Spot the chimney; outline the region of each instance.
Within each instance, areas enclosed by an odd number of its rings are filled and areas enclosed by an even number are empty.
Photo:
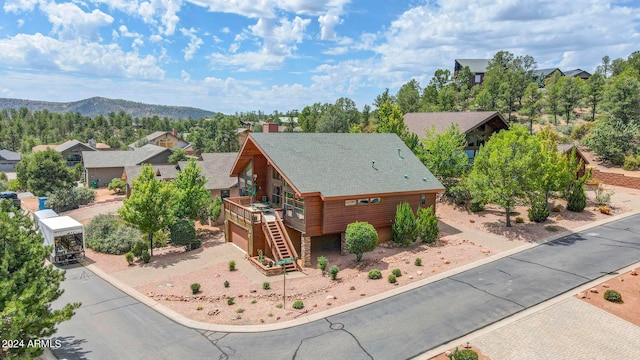
[[[177,128],[173,128],[172,131],[173,136],[178,137],[178,132]]]
[[[88,144],[90,148],[95,149],[96,149],[97,143],[95,139],[91,138],[90,140],[89,138]]]

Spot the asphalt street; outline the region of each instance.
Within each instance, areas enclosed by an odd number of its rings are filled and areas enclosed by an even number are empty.
[[[63,346],[52,351],[58,358],[75,359],[171,359],[175,358],[196,359],[402,359],[411,358],[601,277],[640,261],[640,215],[635,215],[556,240],[377,302],[318,321],[282,330],[257,333],[204,332],[184,327],[136,301],[82,267],[68,269],[63,287],[66,292],[58,302],[82,301],[83,305],[71,320],[60,325],[57,334],[63,341]]]

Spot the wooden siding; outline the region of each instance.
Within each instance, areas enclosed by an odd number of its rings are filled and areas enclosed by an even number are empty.
[[[255,182],[258,186],[257,193],[254,201],[261,201],[262,196],[267,196],[267,163],[266,159],[262,154],[258,154],[253,156],[253,173],[255,177],[257,175]]]
[[[235,244],[243,250],[248,252],[248,238],[249,236],[248,231],[243,228],[232,222],[229,222],[229,233],[230,237],[229,241]]]
[[[301,233],[298,231],[287,226],[283,227],[285,228],[297,253],[301,255]]]
[[[414,211],[419,207],[428,207],[435,204],[436,193],[426,193],[426,204],[421,205],[421,194],[414,194],[382,197],[382,202],[378,204],[357,205],[351,206],[345,206],[345,200],[326,201],[324,205],[323,234],[341,233],[345,231],[348,224],[358,221],[365,221],[370,223],[376,228],[391,227],[394,221],[397,205],[403,202],[408,202]]]
[[[322,235],[323,205],[322,199],[318,196],[312,196],[310,197],[305,197],[305,227],[307,236],[315,236]]]

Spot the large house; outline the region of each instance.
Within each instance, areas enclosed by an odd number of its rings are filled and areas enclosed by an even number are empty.
[[[21,159],[21,153],[11,151],[3,148],[0,152],[0,172],[14,172],[17,164]]]
[[[481,84],[483,81],[486,70],[491,59],[455,59],[454,68],[454,76],[457,76],[459,71],[465,67],[469,67],[470,71],[475,74],[472,85]]]
[[[427,130],[434,129],[437,134],[445,131],[456,123],[461,133],[465,134],[467,143],[464,149],[471,162],[472,162],[481,146],[487,142],[492,134],[503,129],[508,129],[509,125],[500,113],[495,111],[480,111],[476,112],[438,112],[408,113],[404,115],[404,122],[408,130],[418,135],[419,138],[423,138]]]
[[[254,257],[260,250],[276,259],[295,257],[299,253],[304,266],[311,266],[311,252],[333,249],[345,250],[344,236],[347,225],[356,221],[367,221],[378,231],[380,241],[391,239],[397,204],[408,202],[413,209],[435,205],[436,193],[444,191],[443,186],[408,148],[396,134],[251,133],[244,143],[231,170],[231,176],[237,177],[240,197],[224,199],[225,238]]]
[[[169,149],[183,148],[187,147],[189,143],[181,139],[178,133],[176,128],[171,132],[157,131],[150,134],[135,142],[128,145],[129,150],[134,150],[134,149],[146,144],[150,144]]]
[[[238,185],[237,178],[229,176],[238,153],[236,152],[228,153],[201,153],[201,160],[196,163],[201,166],[202,174],[206,178],[205,188],[210,191],[212,197],[219,196],[224,199],[231,196],[235,197],[238,196]],[[186,161],[179,161],[179,169],[184,169],[187,163]]]
[[[169,163],[168,159],[172,152],[171,149],[148,144],[131,151],[116,151],[100,152],[84,151],[82,154],[85,171],[85,180],[88,185],[93,185],[95,180],[98,187],[105,187],[115,178],[123,179],[124,169],[127,166],[146,164],[155,164],[160,165]]]
[[[82,156],[83,152],[99,151],[97,147],[98,143],[91,139],[87,144],[74,139],[65,142],[59,145],[37,145],[32,148],[32,152],[41,151],[52,149],[60,153],[68,166],[72,167],[79,163],[82,163]]]

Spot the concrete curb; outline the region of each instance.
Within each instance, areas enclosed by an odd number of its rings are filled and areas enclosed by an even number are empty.
[[[231,325],[213,324],[196,321],[188,318],[165,306],[141,293],[119,280],[101,270],[93,264],[85,266],[92,272],[122,291],[168,318],[184,326],[199,330],[219,332],[251,333],[280,330],[297,326],[308,323],[351,310],[409,291],[424,285],[438,281],[476,267],[483,265],[557,239],[565,236],[638,214],[640,214],[640,209],[595,222],[545,238],[541,243],[529,243],[453,269],[429,277],[422,280],[363,299],[328,310],[308,315],[297,319],[279,323],[260,325]],[[450,349],[446,348],[435,355]],[[543,303],[552,302],[555,298]],[[576,290],[569,291],[572,295]],[[453,340],[452,344],[459,344]],[[603,280],[599,277],[598,283]],[[541,304],[533,308],[543,305]]]

